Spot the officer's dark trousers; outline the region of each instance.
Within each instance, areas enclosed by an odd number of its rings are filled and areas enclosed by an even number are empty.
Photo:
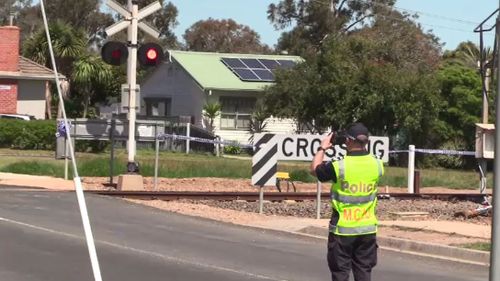
[[[352,270],[355,281],[370,281],[372,268],[377,264],[377,250],[376,235],[374,234],[355,236],[340,236],[330,233],[328,241],[328,251],[327,258],[332,277],[332,281],[348,281],[351,268]]]

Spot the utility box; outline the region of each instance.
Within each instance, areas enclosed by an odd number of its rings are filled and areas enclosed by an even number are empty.
[[[55,155],[55,159],[64,159],[66,158],[71,159],[71,155],[69,149],[69,141],[64,137],[57,137],[56,140],[56,146]],[[75,147],[75,142],[73,137],[72,140],[73,147]]]
[[[121,89],[121,102],[122,110],[126,112],[128,112],[129,104],[129,98],[130,92],[129,85],[127,84],[122,84]],[[140,111],[141,105],[141,97],[140,86],[138,83],[136,86],[136,95],[135,108]]]
[[[495,139],[495,124],[488,124],[476,123],[475,148],[475,157],[477,158],[490,159],[494,159]]]

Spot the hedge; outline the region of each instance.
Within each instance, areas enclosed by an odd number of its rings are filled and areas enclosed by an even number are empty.
[[[34,120],[28,121],[20,120],[0,119],[0,147],[22,149],[34,149],[53,150],[55,149],[56,139],[55,135],[56,131],[56,120]]]

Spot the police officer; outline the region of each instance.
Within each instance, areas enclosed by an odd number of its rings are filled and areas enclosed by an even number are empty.
[[[320,182],[332,181],[331,194],[332,216],[330,221],[327,259],[331,273],[332,281],[348,281],[351,269],[356,281],[370,281],[372,268],[377,264],[377,245],[376,241],[377,223],[376,213],[377,195],[377,183],[384,172],[382,162],[367,151],[365,146],[368,142],[369,130],[361,123],[354,123],[340,136],[335,136],[334,132],[324,138],[311,164],[311,173],[316,176]],[[336,137],[345,137],[345,144],[347,148],[347,155],[341,160],[329,162],[323,162],[325,151],[332,147]]]

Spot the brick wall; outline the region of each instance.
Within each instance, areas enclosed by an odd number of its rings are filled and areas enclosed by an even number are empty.
[[[15,26],[2,26],[0,29],[0,71],[8,71],[15,72],[19,71],[19,43],[20,29]]]
[[[17,81],[14,80],[0,79],[0,113],[17,114],[17,90],[18,88]]]

